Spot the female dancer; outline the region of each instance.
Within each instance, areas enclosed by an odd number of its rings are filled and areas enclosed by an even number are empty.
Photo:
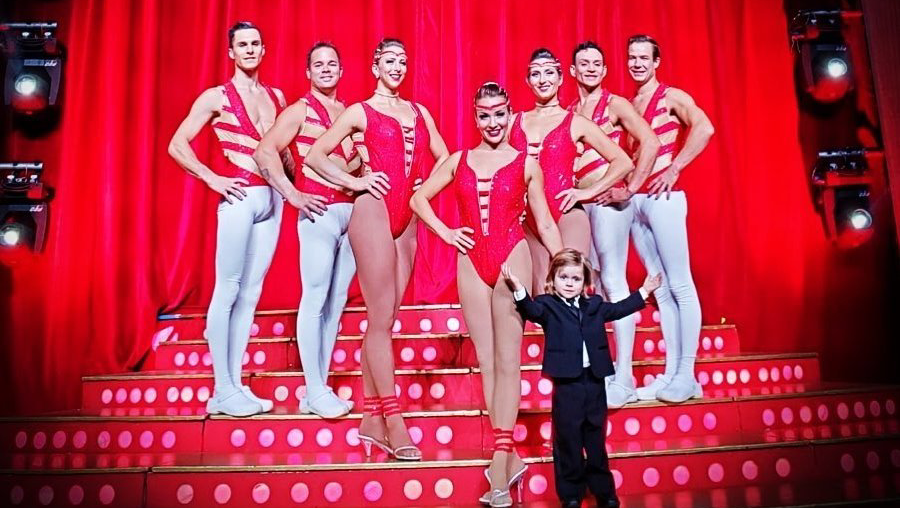
[[[443,240],[459,250],[457,267],[459,295],[464,317],[474,344],[481,371],[485,401],[494,428],[495,446],[491,464],[486,472],[492,489],[480,500],[493,506],[509,506],[513,503],[508,489],[515,484],[522,485],[526,466],[512,448],[512,430],[516,420],[520,398],[520,349],[524,322],[516,311],[511,291],[498,277],[503,262],[517,268],[520,273],[530,273],[530,257],[521,222],[527,199],[541,239],[554,253],[562,248],[560,236],[544,196],[542,173],[535,160],[511,147],[506,137],[511,112],[507,93],[497,83],[485,83],[475,95],[475,120],[483,139],[475,149],[455,153],[436,169],[413,196],[410,204],[417,215]],[[453,229],[444,224],[435,214],[428,201],[451,183],[458,201],[461,227]]]
[[[560,107],[558,94],[562,79],[561,64],[549,50],[542,48],[534,51],[530,60],[527,81],[536,98],[535,109],[517,115],[510,132],[509,142],[515,148],[537,158],[544,175],[545,196],[554,219],[558,224],[564,246],[588,254],[591,240],[589,219],[580,202],[590,200],[607,189],[631,171],[634,166],[625,151],[607,137],[599,126],[588,119]],[[593,148],[610,163],[608,171],[600,178],[581,188],[574,187],[577,141]],[[535,233],[533,221],[530,216],[526,218],[526,235],[532,258],[533,295],[543,294],[543,282],[546,278],[550,254]]]
[[[373,96],[363,102],[351,105],[311,147],[306,160],[308,165],[331,182],[354,191],[365,192],[356,199],[348,229],[350,244],[356,258],[361,291],[366,303],[368,326],[363,337],[362,358],[365,413],[359,428],[359,438],[368,456],[373,445],[399,460],[421,460],[421,451],[412,445],[395,392],[393,349],[391,345],[391,328],[411,274],[416,246],[416,227],[408,204],[415,182],[424,174],[426,153],[430,150],[439,165],[447,158],[448,152],[431,116],[423,106],[399,98],[398,90],[407,73],[407,57],[404,44],[397,39],[382,39],[375,51],[372,71],[377,80]],[[359,149],[369,169],[359,178],[343,171],[326,157],[343,139],[358,132],[363,133],[363,146]]]

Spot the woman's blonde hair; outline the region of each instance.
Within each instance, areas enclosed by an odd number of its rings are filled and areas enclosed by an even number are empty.
[[[549,269],[544,289],[547,294],[557,294],[553,285],[553,281],[558,271],[563,267],[570,266],[581,267],[583,272],[584,284],[581,294],[585,294],[588,288],[592,283],[592,269],[589,261],[580,251],[570,248],[564,248],[554,255],[550,262]]]

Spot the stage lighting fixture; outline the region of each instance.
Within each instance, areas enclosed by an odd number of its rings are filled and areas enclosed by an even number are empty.
[[[866,209],[855,209],[850,213],[849,218],[850,225],[856,230],[870,228],[872,224],[872,216]]]
[[[794,19],[791,30],[791,37],[800,54],[799,64],[805,89],[815,100],[824,103],[832,103],[841,100],[853,87],[853,75],[848,50],[841,31],[844,25],[843,18],[844,13],[840,11],[801,11]]]
[[[20,114],[32,115],[57,104],[63,61],[63,52],[54,35],[57,27],[57,23],[0,23],[0,44],[6,57],[6,63],[4,93],[4,103]]]
[[[43,248],[48,220],[50,193],[39,180],[44,165],[39,162],[12,162],[10,163],[0,163],[0,248],[9,249],[26,247],[39,253]]]
[[[819,152],[817,160],[811,176],[816,196],[816,201],[821,212],[827,235],[841,247],[851,248],[859,245],[871,237],[874,220],[871,210],[870,194],[875,182],[871,168],[881,160],[881,152],[852,148]]]

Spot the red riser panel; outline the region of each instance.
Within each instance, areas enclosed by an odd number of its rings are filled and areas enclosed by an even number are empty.
[[[447,334],[443,335],[395,335],[392,341],[396,369],[418,369],[441,368],[468,367],[466,363],[460,359],[460,351],[462,344],[469,341],[458,334]],[[341,336],[336,343],[332,358],[331,368],[336,371],[359,370],[362,341],[361,336]]]
[[[76,418],[39,420],[35,419],[0,423],[0,438],[3,450],[19,453],[39,452],[44,453],[161,453],[173,451],[186,452],[198,452],[202,451],[203,417],[191,417],[159,418],[151,417],[120,420],[113,419],[84,417]]]
[[[67,472],[63,474],[42,473],[36,474],[14,474],[4,473],[0,474],[0,506],[40,507],[38,506],[59,507],[84,506],[89,507],[133,508],[143,506],[145,491],[145,471],[142,467],[131,470],[96,470],[88,472]]]
[[[395,386],[400,395],[401,407],[410,404],[431,406],[448,405],[455,407],[474,407],[475,395],[472,391],[472,375],[469,369],[441,369],[429,371],[396,371]],[[258,396],[272,399],[277,406],[297,407],[300,399],[305,393],[305,383],[301,373],[271,373],[255,375],[251,380],[251,387]],[[362,377],[358,371],[332,374],[328,379],[338,396],[346,400],[354,400],[356,405],[354,411],[360,411],[363,396],[362,389]]]
[[[180,374],[156,374],[109,376],[87,376],[82,379],[82,409],[97,411],[105,409],[134,408],[204,408],[212,392],[213,381],[212,374],[202,373],[184,373]],[[244,375],[243,384],[249,383],[248,375]]]
[[[362,453],[357,431],[360,421],[359,416],[326,421],[314,416],[308,417],[297,415],[289,417],[273,416],[256,417],[251,419],[215,418],[208,421],[204,430],[204,451],[215,453],[292,453],[307,452],[340,453],[351,452]],[[477,450],[481,446],[482,434],[489,433],[490,427],[486,418],[482,418],[479,411],[454,411],[456,412],[406,413],[405,420],[414,444],[425,450],[454,449]],[[383,457],[383,453],[373,447],[373,452]]]
[[[879,439],[875,438],[867,439],[854,438],[845,440],[845,442],[830,443],[826,442],[815,447],[816,458],[823,475],[828,478],[855,478],[873,475],[893,475],[900,480],[900,439],[894,438]]]
[[[172,370],[206,372],[211,372],[212,361],[210,355],[208,346],[205,341],[175,341],[160,344],[156,352],[155,365],[156,370]],[[296,346],[291,350],[290,339],[252,339],[243,358],[243,366],[246,371],[273,371],[289,369],[297,365],[294,359],[298,357]]]
[[[408,306],[401,308],[393,327],[393,332],[410,334],[427,333],[465,333],[466,327],[459,305]],[[202,339],[205,328],[205,314],[166,315],[160,318],[154,340],[154,344],[174,340],[195,340]],[[251,337],[296,337],[296,310],[280,310],[278,311],[258,311],[251,330]],[[346,308],[342,317],[339,330],[341,334],[352,335],[364,333],[367,326],[365,309],[360,307]],[[650,306],[636,314],[637,326],[648,327],[658,326],[659,322],[658,312]],[[529,322],[526,326],[529,330],[539,329]]]

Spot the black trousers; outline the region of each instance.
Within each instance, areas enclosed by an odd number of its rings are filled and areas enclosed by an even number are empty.
[[[557,495],[562,500],[583,499],[586,487],[601,502],[615,499],[615,485],[609,466],[605,445],[607,417],[607,406],[604,380],[596,376],[586,367],[580,377],[572,379],[553,378],[552,416],[554,470]]]

